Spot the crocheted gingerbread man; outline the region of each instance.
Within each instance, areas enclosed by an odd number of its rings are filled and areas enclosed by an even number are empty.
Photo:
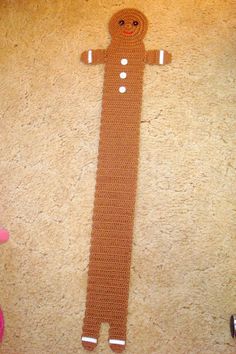
[[[116,13],[110,20],[109,29],[112,39],[111,43],[107,49],[101,49],[89,50],[82,53],[81,58],[82,62],[90,65],[99,64],[105,64],[105,68],[99,148],[91,243],[86,306],[82,338],[82,345],[88,350],[92,350],[96,347],[101,323],[108,322],[110,326],[109,333],[109,345],[113,351],[120,352],[124,350],[126,342],[126,327],[131,257],[136,187],[138,167],[140,118],[141,110],[143,75],[145,64],[157,64],[162,66],[171,62],[171,54],[164,50],[145,50],[143,39],[146,33],[148,25],[146,17],[139,11],[135,9],[125,9]]]

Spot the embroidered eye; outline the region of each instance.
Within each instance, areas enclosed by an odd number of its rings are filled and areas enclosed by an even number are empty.
[[[126,23],[125,22],[124,20],[120,20],[119,23],[120,26],[122,26]]]
[[[138,26],[139,22],[138,24],[138,21],[133,21],[133,25],[136,26]]]

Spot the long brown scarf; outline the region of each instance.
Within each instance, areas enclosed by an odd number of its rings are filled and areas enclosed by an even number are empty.
[[[126,342],[126,328],[128,303],[131,257],[134,216],[138,166],[143,74],[145,63],[162,65],[170,63],[172,57],[167,51],[161,50],[146,51],[142,40],[146,34],[148,23],[146,17],[136,9],[124,9],[115,14],[110,20],[109,27],[112,38],[110,46],[106,49],[89,50],[82,53],[81,60],[87,64],[105,64],[105,71],[100,132],[100,136],[93,217],[87,290],[86,309],[83,328],[82,343],[85,349],[92,350],[96,347],[101,323],[108,322],[110,326],[109,333],[109,344],[112,350],[119,353],[124,350]]]

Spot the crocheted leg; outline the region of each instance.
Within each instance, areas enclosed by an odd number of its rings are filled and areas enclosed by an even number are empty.
[[[126,319],[118,320],[118,319],[110,325],[109,334],[109,340],[108,340],[110,348],[115,352],[117,353],[121,353],[125,348],[126,342]]]
[[[83,327],[83,331],[81,339],[83,347],[87,350],[92,351],[97,346],[99,333],[100,329],[100,324],[102,324],[98,320],[93,318],[91,315],[87,314],[85,314],[84,322]]]

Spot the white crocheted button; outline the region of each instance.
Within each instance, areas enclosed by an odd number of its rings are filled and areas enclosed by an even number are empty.
[[[127,77],[127,73],[125,72],[121,72],[120,74],[120,78],[123,79],[125,79]]]
[[[128,60],[126,58],[122,58],[121,61],[122,66],[123,65],[127,65],[128,64]]]
[[[119,89],[120,94],[121,93],[125,93],[126,91],[126,87],[125,86],[121,86]]]

